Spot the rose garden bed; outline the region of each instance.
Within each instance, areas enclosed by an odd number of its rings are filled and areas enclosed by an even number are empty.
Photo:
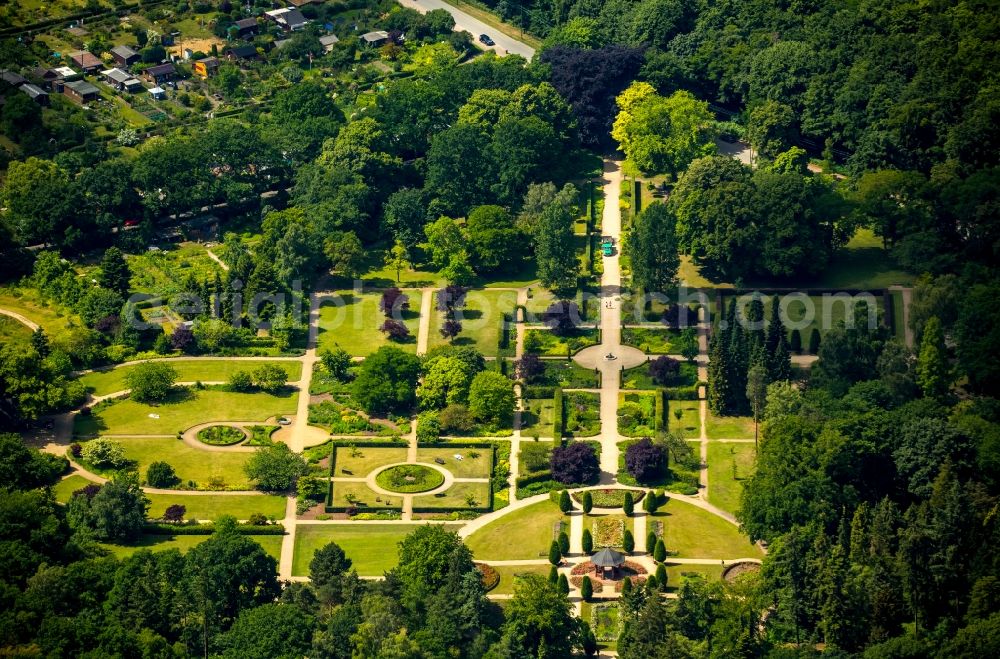
[[[633,497],[633,503],[638,504],[646,494],[645,490],[609,489],[589,490],[593,506],[597,508],[621,508],[624,504],[624,498],[625,492],[631,492]],[[578,503],[582,503],[583,493],[578,491],[572,493],[573,499]]]
[[[197,434],[197,439],[204,444],[215,446],[228,446],[237,444],[247,439],[248,435],[244,431],[237,427],[222,425],[214,425],[199,430]]]

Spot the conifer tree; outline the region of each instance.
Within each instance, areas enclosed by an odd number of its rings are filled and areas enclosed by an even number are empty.
[[[560,564],[562,555],[558,541],[553,540],[550,546],[549,555],[549,561],[554,567]]]
[[[708,372],[707,401],[711,412],[716,415],[722,415],[727,413],[731,390],[729,358],[729,329],[721,326],[716,330],[711,339]]]
[[[658,587],[662,590],[666,587],[668,582],[668,578],[666,568],[664,564],[660,563],[657,567],[655,572],[655,576],[657,583]]]
[[[116,247],[110,247],[105,252],[101,261],[99,282],[101,287],[119,293],[123,298],[129,296],[131,271],[121,251]]]
[[[557,581],[557,585],[558,589],[564,596],[569,594],[570,588],[568,579],[565,574],[559,574]]]
[[[929,398],[941,399],[948,393],[952,378],[942,329],[939,318],[933,315],[926,322],[924,326],[916,368],[917,382],[925,396]]]
[[[589,529],[584,529],[582,534],[582,538],[581,543],[582,549],[585,554],[590,554],[593,550],[593,540],[592,535]]]
[[[581,586],[581,596],[584,601],[590,601],[593,596],[593,587],[589,576],[584,576]]]

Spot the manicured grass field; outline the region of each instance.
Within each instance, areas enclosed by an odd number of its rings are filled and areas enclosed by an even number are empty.
[[[669,423],[669,430],[688,439],[700,437],[700,428],[699,405],[698,401],[677,401],[673,400],[668,402],[668,410],[667,414]],[[675,409],[682,409],[682,415],[680,421],[675,418],[674,413]]]
[[[754,436],[754,423],[752,417],[718,417],[714,415],[709,411],[706,422],[706,431],[709,439],[752,439]]]
[[[155,405],[142,403],[129,399],[114,401],[88,415],[76,415],[74,419],[74,434],[84,436],[91,436],[104,434],[129,435],[172,435],[198,424],[211,421],[263,421],[271,417],[295,413],[298,391],[289,390],[277,395],[260,392],[252,393],[238,393],[212,388],[200,390],[189,388],[172,395],[169,401]]]
[[[358,294],[354,291],[337,291],[340,300],[326,302],[320,307],[319,322],[319,349],[332,349],[336,344],[354,356],[366,356],[384,345],[392,344],[407,352],[415,352],[421,300],[420,291],[410,291],[406,293],[410,302],[410,310],[400,316],[410,332],[410,339],[400,342],[392,341],[378,329],[385,320],[385,315],[378,309],[382,293],[374,292]]]
[[[542,356],[561,357],[574,354],[584,348],[599,343],[599,331],[593,328],[576,330],[573,336],[557,336],[551,331],[540,329],[526,329],[524,348],[525,352],[538,354]]]
[[[517,560],[546,558],[553,538],[553,525],[562,520],[568,524],[568,518],[564,517],[556,504],[547,500],[526,507],[506,515],[474,533],[465,540],[478,560]]]
[[[497,586],[487,594],[512,594],[515,581],[517,577],[521,575],[531,574],[544,577],[548,577],[550,565],[527,565],[525,566],[497,566],[494,568],[500,575],[500,580]]]
[[[186,507],[185,519],[214,520],[225,515],[230,515],[240,520],[247,520],[252,514],[259,513],[271,519],[283,519],[285,514],[286,501],[283,497],[270,495],[187,495],[183,493],[172,495],[146,493],[151,502],[147,515],[151,519],[161,518],[168,505],[180,504]]]
[[[125,558],[142,549],[146,549],[156,552],[177,549],[183,553],[210,538],[210,535],[179,535],[175,536],[163,535],[144,535],[135,544],[125,545],[101,544],[119,558]],[[277,561],[279,560],[283,536],[256,535],[249,537],[261,545],[266,552]]]
[[[406,462],[407,448],[373,447],[348,447],[338,446],[336,450],[336,458],[335,463],[336,471],[335,476],[346,476],[362,478],[383,465]]]
[[[94,482],[84,477],[77,474],[73,474],[61,480],[52,487],[53,493],[57,502],[65,503],[69,501],[75,491],[79,490]]]
[[[649,372],[651,362],[648,361],[640,365],[624,371],[621,388],[626,389],[656,389],[662,387],[682,387],[695,385],[698,381],[697,364],[682,361],[677,376],[670,379],[665,386],[653,380]]]
[[[209,489],[209,479],[222,479],[225,489],[252,489],[243,469],[252,454],[248,452],[211,452],[190,447],[182,441],[172,437],[158,438],[137,438],[117,437],[113,439],[123,446],[127,458],[135,463],[141,477],[144,478],[148,467],[154,461],[164,461],[171,465],[183,484],[193,480],[197,485],[197,489]]]
[[[449,471],[457,478],[490,478],[492,470],[492,451],[488,448],[417,448],[417,462],[434,463],[436,458],[444,460],[445,464],[439,466]],[[461,460],[455,459],[456,454],[462,456]]]
[[[402,498],[398,495],[379,495],[369,488],[365,483],[355,482],[346,482],[334,481],[333,488],[333,506],[344,507],[355,506],[360,509],[365,508],[377,509],[392,508],[400,508],[402,504]],[[349,495],[355,497],[353,502],[348,500]]]
[[[709,442],[707,462],[708,466],[709,502],[733,514],[739,507],[744,481],[752,475],[756,458],[754,445],[750,443],[729,443]],[[736,477],[734,480],[733,467],[734,460],[736,468]]]
[[[686,574],[701,574],[709,581],[713,581],[721,579],[723,570],[721,563],[718,565],[692,565],[688,564],[674,565],[669,565],[669,558],[666,564],[666,569],[668,577],[667,586],[669,591],[674,591],[679,588]]]
[[[496,355],[503,313],[512,314],[516,302],[517,292],[510,290],[471,290],[467,295],[465,307],[455,314],[462,326],[462,331],[453,341],[453,345],[464,345],[473,346],[485,355]],[[444,320],[444,313],[436,309],[436,298],[429,331],[428,344],[430,348],[449,343],[439,332]]]
[[[413,502],[414,508],[444,508],[448,509],[469,507],[478,508],[486,506],[489,502],[489,495],[492,485],[488,482],[464,482],[453,484],[449,489],[439,495],[427,495],[415,496]],[[468,500],[469,496],[473,497],[474,503],[470,506]]]
[[[166,362],[177,372],[177,382],[226,382],[233,373],[240,371],[251,371],[267,364],[276,365],[284,369],[293,383],[301,378],[301,362],[292,360],[282,361],[270,361],[219,359],[208,359],[200,360],[178,359]],[[125,379],[129,372],[135,369],[137,365],[129,365],[111,369],[88,373],[80,377],[80,381],[95,395],[104,395],[126,389]]]
[[[594,370],[582,367],[574,362],[563,359],[549,359],[541,361],[545,372],[531,380],[529,386],[558,386],[571,389],[597,389],[600,385],[600,376]]]
[[[299,525],[296,532],[292,574],[296,576],[309,576],[309,564],[315,552],[330,542],[336,542],[353,562],[353,566],[361,576],[380,576],[398,563],[398,543],[407,535],[416,529],[416,525],[394,525],[359,523],[351,525]]]
[[[651,521],[660,520],[664,522],[664,538],[668,551],[679,557],[687,558],[729,559],[742,558],[762,558],[761,550],[741,534],[735,525],[711,513],[679,500],[671,499],[647,523],[647,529]]]
[[[546,437],[552,435],[553,423],[554,399],[533,399],[528,402],[528,409],[522,412],[522,436],[529,437],[536,435]]]

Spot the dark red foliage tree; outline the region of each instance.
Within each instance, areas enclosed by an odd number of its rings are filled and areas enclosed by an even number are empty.
[[[192,331],[190,328],[184,326],[176,328],[170,338],[171,346],[175,349],[187,353],[193,352],[196,346],[196,340]]]
[[[585,49],[558,45],[546,49],[540,58],[543,63],[550,65],[551,82],[559,93],[571,106],[578,120],[581,142],[587,146],[607,145],[616,111],[614,101],[616,96],[629,85],[639,71],[644,61],[643,49],[620,46],[609,46],[598,49]]]
[[[553,450],[550,461],[550,466],[553,478],[557,481],[565,484],[588,483],[596,481],[600,475],[600,467],[598,457],[593,447],[585,443],[572,442],[564,446],[558,447]]]
[[[103,334],[110,336],[117,334],[121,323],[120,318],[116,315],[110,315],[100,319],[95,323],[94,328]]]
[[[410,334],[409,330],[403,322],[389,318],[388,317],[379,328],[379,330],[388,335],[390,339],[397,341],[401,341],[409,338]]]
[[[450,315],[455,309],[464,307],[468,290],[467,288],[459,285],[451,284],[438,291],[437,296],[437,306],[438,310],[447,312]]]
[[[178,523],[183,521],[186,511],[186,506],[178,504],[174,504],[167,507],[162,518],[167,522]]]
[[[551,329],[553,333],[559,336],[563,336],[573,333],[581,321],[579,309],[575,302],[563,300],[554,303],[543,313],[543,322]]]
[[[384,291],[379,304],[379,308],[387,318],[399,318],[404,313],[409,310],[410,305],[408,296],[397,287],[392,287]]]
[[[625,461],[626,467],[630,475],[641,483],[648,482],[663,474],[667,466],[667,453],[665,447],[655,444],[648,438],[644,438],[626,448]]]
[[[521,359],[517,361],[515,365],[517,377],[525,382],[529,382],[536,378],[544,372],[544,363],[538,355],[532,353],[528,353],[523,355]]]
[[[680,362],[666,355],[662,355],[650,363],[649,370],[650,375],[658,384],[665,385],[680,374]]]
[[[102,485],[94,483],[87,485],[79,490],[75,490],[72,495],[74,497],[81,496],[85,496],[88,500],[93,498],[102,489]]]
[[[450,341],[456,337],[462,330],[462,325],[458,320],[448,318],[450,319],[445,320],[440,330],[442,337],[447,339]]]

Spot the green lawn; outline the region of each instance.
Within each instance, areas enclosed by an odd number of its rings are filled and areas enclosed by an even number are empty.
[[[30,339],[32,333],[30,329],[20,322],[10,317],[4,315],[0,315],[0,345],[27,344]]]
[[[79,319],[67,309],[62,309],[51,306],[37,297],[37,293],[31,289],[18,289],[6,287],[0,289],[0,307],[20,314],[41,326],[52,337],[58,335],[60,331],[66,328],[71,320],[80,325]]]
[[[680,586],[684,577],[690,574],[698,574],[702,575],[709,581],[721,580],[723,569],[721,562],[717,565],[696,565],[682,564],[669,565],[669,558],[666,564],[666,569],[668,577],[667,584],[669,592],[676,591]]]
[[[182,493],[175,495],[153,494],[146,493],[151,502],[147,515],[151,519],[161,518],[168,505],[179,504],[186,507],[185,519],[217,519],[224,515],[230,515],[240,520],[247,520],[252,514],[259,513],[271,519],[282,519],[285,515],[286,501],[284,497],[269,495],[186,495]]]
[[[689,439],[700,437],[700,426],[699,405],[699,401],[685,401],[671,400],[666,402],[668,403],[668,412],[669,430],[674,433]],[[679,422],[674,415],[676,409],[682,410],[682,415]]]
[[[752,417],[717,417],[709,411],[707,416],[706,429],[707,435],[709,439],[752,439],[754,436],[754,423]]]
[[[414,508],[438,508],[447,509],[471,507],[476,508],[485,507],[490,501],[491,482],[463,482],[454,484],[444,492],[438,495],[426,495],[414,497],[413,504]],[[471,496],[475,502],[470,506],[467,499]]]
[[[251,371],[267,364],[277,365],[284,369],[293,383],[301,378],[301,361],[270,361],[215,359],[195,360],[179,359],[167,362],[177,373],[177,382],[226,382],[233,373],[240,371]],[[135,369],[137,365],[131,365],[88,373],[80,377],[80,381],[95,395],[104,395],[126,389],[125,379],[128,373]]]
[[[379,495],[369,488],[365,483],[357,482],[344,482],[334,481],[332,506],[341,507],[355,506],[359,508],[383,509],[388,508],[400,508],[402,504],[402,497],[393,495]],[[349,500],[349,496],[354,498],[353,502]]]
[[[600,375],[592,369],[582,367],[574,362],[563,359],[548,359],[542,361],[544,372],[530,379],[529,386],[557,386],[572,389],[597,389],[600,385]]]
[[[148,466],[154,461],[164,461],[171,465],[183,484],[193,481],[196,485],[196,489],[252,489],[243,469],[252,454],[248,452],[212,452],[193,448],[182,441],[171,437],[159,438],[137,438],[117,437],[113,440],[123,446],[127,458],[135,464],[140,474],[144,479]],[[209,484],[211,479],[221,479],[222,487],[211,488]]]
[[[785,323],[791,337],[791,330],[798,329],[804,346],[808,345],[809,336],[815,327],[823,335],[845,320],[849,314],[853,315],[855,302],[866,298],[845,295],[830,295],[788,296],[782,303],[785,315]],[[761,295],[765,310],[765,318],[770,318],[772,296]],[[875,296],[875,305],[879,312],[880,320],[884,312],[882,296]],[[867,322],[867,318],[857,317],[853,321],[860,326]],[[728,310],[731,297],[723,297],[723,307]],[[748,299],[742,302],[748,304]]]
[[[679,500],[670,499],[647,523],[648,530],[652,521],[659,520],[664,522],[664,540],[668,550],[673,555],[684,558],[730,559],[741,558],[759,558],[763,555],[758,547],[750,543],[747,537],[741,534],[735,525],[711,513]]]
[[[175,294],[182,291],[184,282],[189,275],[200,281],[213,279],[216,273],[224,275],[221,266],[209,256],[205,245],[197,243],[183,243],[174,246],[162,245],[160,250],[136,255],[127,255],[126,259],[132,273],[131,286],[134,290],[163,296]],[[216,253],[220,255],[224,251],[216,247]]]
[[[753,443],[730,443],[708,442],[709,502],[733,514],[738,509],[744,481],[752,475],[755,463],[755,449]],[[733,466],[735,460],[735,480]]]
[[[321,305],[319,317],[319,349],[332,349],[336,344],[354,356],[366,356],[384,345],[392,344],[408,352],[415,352],[421,301],[420,291],[408,291],[406,294],[410,302],[410,310],[401,316],[410,333],[409,339],[401,342],[392,341],[378,329],[386,318],[379,308],[381,293],[375,292],[359,294],[353,291],[337,291],[341,303],[329,301]]]
[[[398,563],[398,543],[411,532],[416,530],[416,525],[386,525],[362,523],[347,525],[343,524],[327,525],[299,525],[296,532],[292,574],[296,576],[309,576],[309,564],[315,552],[331,542],[336,542],[353,562],[353,566],[361,576],[380,576]]]
[[[457,478],[490,478],[492,471],[492,450],[488,448],[421,448],[417,449],[417,462],[434,463],[436,458],[444,460],[445,464],[439,466],[449,471]],[[456,454],[462,456],[461,460],[455,459]]]
[[[466,542],[478,560],[517,560],[546,558],[553,538],[553,527],[558,521],[568,522],[555,503],[545,500],[507,514],[467,537]]]
[[[530,437],[536,435],[546,437],[551,436],[553,427],[553,421],[554,399],[533,399],[528,402],[528,408],[522,412],[522,437]]]
[[[493,568],[500,574],[500,580],[497,586],[487,594],[512,594],[515,580],[518,576],[530,574],[541,576],[547,578],[550,570],[550,565],[528,565],[524,566],[497,566]]]
[[[147,404],[128,399],[112,401],[102,407],[97,408],[89,415],[75,415],[74,420],[74,434],[84,436],[91,436],[105,434],[128,435],[172,435],[198,424],[213,421],[263,421],[271,417],[295,413],[298,391],[289,390],[277,395],[260,392],[254,393],[236,393],[214,388],[200,390],[188,388],[175,393],[167,402],[159,404]]]
[[[666,385],[660,384],[653,379],[649,372],[651,360],[637,366],[624,371],[621,388],[630,390],[655,389],[663,387],[683,387],[695,385],[698,381],[698,368],[696,363],[683,362],[680,364],[677,376],[669,379]]]
[[[517,292],[509,290],[479,290],[471,290],[466,297],[466,305],[456,317],[461,322],[462,331],[453,341],[453,345],[466,345],[473,346],[485,355],[495,355],[498,348],[500,329],[504,313],[512,314],[516,302]],[[429,330],[428,345],[431,348],[449,343],[441,336],[440,329],[444,320],[444,313],[436,310],[436,300]]]
[[[175,536],[163,535],[143,535],[137,543],[126,545],[102,544],[102,546],[109,550],[119,559],[127,557],[142,549],[147,549],[155,552],[176,549],[184,553],[191,548],[210,538],[210,535],[179,535]],[[256,535],[249,537],[261,545],[266,552],[277,561],[279,560],[283,536]]]
[[[335,476],[346,476],[362,478],[381,466],[397,463],[406,462],[407,449],[402,447],[398,448],[390,447],[352,447],[337,446],[336,451],[336,458],[335,463],[336,471]]]
[[[84,477],[77,474],[73,474],[61,480],[52,487],[53,493],[57,502],[65,503],[69,501],[75,491],[79,490],[94,482]]]

